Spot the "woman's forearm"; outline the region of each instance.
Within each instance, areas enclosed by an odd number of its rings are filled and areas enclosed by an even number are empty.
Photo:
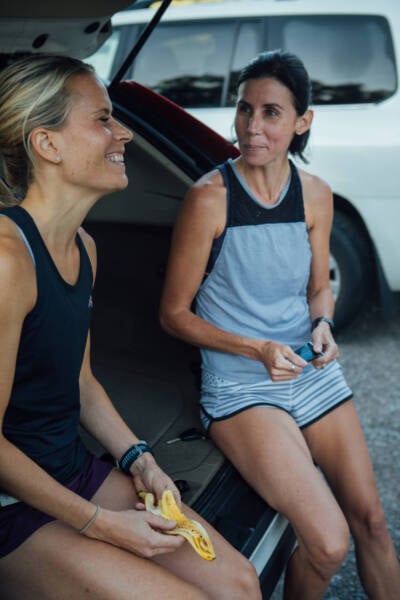
[[[81,407],[80,420],[83,427],[115,458],[119,459],[128,448],[139,441],[139,439],[128,426],[119,414],[112,403],[107,393],[103,387],[94,376],[90,375],[86,378],[81,378],[80,384],[81,402]]]
[[[255,339],[241,336],[236,334],[224,331],[194,314],[191,310],[183,309],[170,314],[166,314],[161,311],[160,318],[161,326],[169,334],[198,347],[206,347],[218,351],[230,353],[243,356],[255,360],[260,360],[261,352],[261,348],[266,342],[266,340]]]
[[[93,516],[93,504],[79,496],[58,482],[27,456],[2,436],[0,442],[0,487],[8,494],[68,524],[78,530]]]
[[[308,300],[309,304],[310,315],[311,321],[319,317],[325,316],[323,317],[333,318],[334,311],[335,305],[335,301],[332,292],[330,288],[324,288],[312,294],[309,294]]]

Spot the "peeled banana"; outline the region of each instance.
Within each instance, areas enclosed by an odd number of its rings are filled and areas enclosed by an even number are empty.
[[[216,556],[209,535],[201,524],[185,516],[180,510],[176,503],[175,499],[171,490],[165,490],[156,507],[154,500],[154,494],[147,492],[140,492],[139,496],[144,502],[147,511],[170,520],[176,521],[177,525],[174,529],[166,531],[165,533],[183,536],[192,546],[199,556],[208,561],[214,560]]]

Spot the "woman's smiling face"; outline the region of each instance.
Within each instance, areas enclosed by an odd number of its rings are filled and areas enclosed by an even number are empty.
[[[248,163],[254,166],[263,165],[275,159],[286,155],[292,139],[300,125],[301,118],[297,115],[290,90],[280,82],[272,78],[259,78],[245,80],[239,87],[235,121],[235,127],[239,146],[243,159]]]
[[[71,78],[67,88],[71,96],[71,108],[66,123],[58,133],[58,142],[61,158],[62,176],[65,182],[75,185],[102,195],[117,190],[125,188],[128,182],[125,171],[124,156],[125,146],[132,138],[132,133],[112,117],[112,105],[105,86],[95,76],[87,75],[79,75]]]

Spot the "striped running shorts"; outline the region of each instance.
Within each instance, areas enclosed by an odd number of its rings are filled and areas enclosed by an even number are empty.
[[[219,421],[233,416],[247,409],[257,406],[266,406],[282,409],[291,415],[300,428],[310,425],[344,402],[352,398],[352,391],[348,386],[342,372],[341,366],[337,361],[333,361],[323,369],[315,369],[312,364],[308,364],[299,376],[292,380],[283,382],[274,382],[269,378],[253,383],[243,383],[230,381],[204,370],[202,374],[202,391],[200,403],[202,424],[208,432],[213,421]]]

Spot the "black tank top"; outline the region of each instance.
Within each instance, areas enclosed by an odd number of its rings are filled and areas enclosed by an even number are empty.
[[[68,284],[60,275],[32,218],[21,206],[13,206],[0,211],[13,220],[23,232],[31,248],[35,264],[38,295],[36,305],[26,317],[23,326],[17,358],[15,376],[10,401],[5,414],[3,429],[5,437],[61,483],[69,483],[84,465],[87,451],[79,437],[80,398],[79,387],[79,377],[89,328],[93,277],[90,261],[81,238],[77,235],[76,240],[80,253],[80,273],[75,285]]]

